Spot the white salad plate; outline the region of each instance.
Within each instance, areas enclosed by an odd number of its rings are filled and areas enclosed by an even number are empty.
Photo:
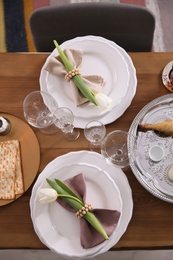
[[[80,259],[90,258],[107,251],[117,243],[126,230],[132,215],[133,205],[131,190],[125,175],[119,168],[109,165],[101,155],[94,152],[82,151],[78,152],[74,152],[58,157],[48,164],[38,178],[33,188],[30,203],[31,213],[31,217],[35,231],[42,242],[51,250],[67,258]],[[86,182],[87,194],[86,202],[90,203],[91,202],[94,208],[108,208],[120,211],[121,215],[117,226],[109,239],[98,245],[92,248],[87,249],[83,249],[80,243],[80,236],[79,221],[74,214],[68,212],[56,202],[46,205],[39,204],[37,193],[40,188],[49,187],[46,181],[46,178],[52,179],[56,178],[63,181],[78,174],[79,173],[83,173]]]
[[[103,110],[97,106],[93,105],[90,101],[80,106],[75,106],[69,90],[69,83],[65,80],[63,80],[49,73],[44,69],[50,57],[59,55],[56,49],[50,54],[41,70],[40,79],[40,86],[41,90],[53,95],[60,107],[65,106],[71,109],[74,115],[74,127],[84,128],[87,122],[93,119],[93,118],[101,121],[105,124],[111,123],[124,113],[124,112],[130,104],[136,91],[137,80],[136,79],[136,71],[128,54],[119,46],[113,42],[102,37],[90,36],[83,37],[78,37],[65,42],[60,46],[63,50],[68,48],[75,49],[83,49],[83,60],[81,70],[81,75],[99,75],[103,77],[106,83],[104,89],[104,93],[112,99],[112,105],[107,109]]]

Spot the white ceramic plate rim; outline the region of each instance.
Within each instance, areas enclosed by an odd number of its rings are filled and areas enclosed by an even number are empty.
[[[33,209],[32,218],[37,230],[39,237],[43,238],[44,241],[48,247],[60,254],[64,254],[65,251],[67,256],[81,256],[86,254],[86,250],[81,247],[80,243],[79,224],[74,214],[71,217],[71,213],[67,214],[67,211],[63,209],[60,205],[55,202],[50,205],[40,205],[36,194],[33,204]],[[102,171],[99,167],[84,163],[80,163],[76,164],[69,164],[63,167],[63,166],[56,171],[52,173],[51,169],[47,170],[46,178],[58,178],[63,181],[68,178],[75,176],[79,172],[83,172],[86,181],[87,193],[88,202],[92,202],[95,208],[104,208],[115,209],[121,212],[122,210],[122,202],[121,198],[120,193],[112,178],[104,171]],[[102,248],[107,242],[106,240],[105,242],[93,248],[87,250],[87,254],[95,253]],[[66,227],[62,227],[52,215],[55,211],[58,218],[63,219],[62,225],[66,221]],[[54,233],[51,238],[44,236],[48,224],[50,225],[50,229]],[[44,178],[37,189],[37,193],[40,188],[45,188],[50,187],[46,182]],[[71,244],[71,233],[69,237],[69,232],[74,234],[73,243],[73,246],[69,245]],[[65,238],[66,244],[61,242]],[[68,244],[72,249],[68,248]],[[58,230],[57,225],[60,230]]]
[[[121,197],[123,202],[122,208],[122,212],[120,220],[113,234],[113,238],[109,240],[108,239],[109,243],[104,246],[97,252],[89,254],[87,253],[83,256],[75,257],[75,259],[83,259],[93,257],[96,255],[106,252],[108,250],[116,244],[126,230],[132,216],[133,206],[132,193],[127,179],[125,175],[122,170],[112,165],[109,165],[101,155],[94,152],[82,151],[77,152],[72,152],[65,155],[59,157],[55,159],[47,165],[43,171],[39,176],[33,188],[30,202],[31,212],[31,219],[32,217],[32,207],[33,199],[36,193],[39,183],[45,178],[45,174],[50,167],[61,167],[66,162],[83,162],[98,166],[104,171],[106,171],[115,182],[120,192]],[[34,226],[36,232],[37,234],[37,230]],[[116,170],[116,175],[115,173]]]
[[[107,42],[115,48],[118,49],[124,58],[127,64],[129,72],[130,72],[129,85],[126,93],[124,97],[120,103],[114,108],[104,115],[97,116],[97,120],[99,120],[105,125],[110,123],[114,121],[120,117],[130,105],[136,92],[137,82],[136,74],[136,70],[130,57],[125,51],[124,49],[117,45],[117,44],[102,37],[97,36],[86,36],[82,38],[89,39],[93,39],[97,40],[98,39],[104,42]],[[41,70],[39,81],[40,83],[40,87],[42,91],[48,92],[46,81],[47,72],[44,69],[44,67],[49,58],[49,56]],[[85,125],[91,120],[84,118],[76,118],[75,116],[74,121],[74,126],[80,128],[84,129]],[[73,40],[80,38],[81,37],[78,37]]]
[[[82,65],[80,69],[82,75],[99,75],[103,77],[105,81],[104,93],[112,99],[112,103],[108,109],[103,110],[89,102],[77,107],[74,103],[70,89],[69,83],[63,78],[57,77],[48,72],[47,74],[46,80],[48,92],[53,95],[57,102],[59,106],[63,107],[66,106],[73,111],[74,116],[77,118],[85,118],[90,120],[98,116],[102,116],[106,114],[113,108],[117,106],[125,95],[129,84],[129,73],[127,64],[123,56],[118,49],[113,46],[107,41],[103,41],[99,39],[78,37],[78,38],[64,42],[61,46],[62,50],[69,49],[79,49],[83,50],[83,58]],[[57,49],[54,49],[50,57],[59,55]]]

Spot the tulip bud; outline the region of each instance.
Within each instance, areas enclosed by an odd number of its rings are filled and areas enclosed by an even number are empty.
[[[57,192],[53,189],[49,188],[43,188],[45,189],[40,189],[38,194],[39,200],[40,203],[44,204],[52,202],[56,200],[58,196]]]
[[[112,101],[109,97],[102,93],[96,93],[95,96],[96,101],[97,99],[97,103],[100,108],[105,109],[109,107]]]

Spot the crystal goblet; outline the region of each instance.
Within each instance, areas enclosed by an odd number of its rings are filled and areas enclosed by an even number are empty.
[[[101,152],[101,154],[105,157],[108,162],[117,166],[121,168],[125,168],[129,166],[128,150],[127,145],[127,139],[128,133],[124,131],[120,130],[115,130],[117,131],[110,132],[104,139],[102,143]]]
[[[56,119],[53,114],[54,112],[58,107],[58,105],[55,99],[49,94],[45,92],[41,91],[37,90],[39,91],[34,91],[28,94],[25,98],[23,104],[23,108],[24,116],[26,120],[30,125],[39,129],[42,133],[47,134],[52,134],[60,130],[56,127],[55,122]]]
[[[95,151],[100,153],[101,143],[106,134],[106,128],[102,122],[95,120],[87,123],[84,129],[84,134],[86,138],[89,142],[89,147],[91,151]]]
[[[79,129],[75,128],[74,127],[73,123],[74,121],[74,117],[73,113],[69,108],[65,107],[59,107],[54,113],[55,119],[56,117],[56,125],[63,133],[65,138],[70,141],[76,140],[79,137],[80,133]]]

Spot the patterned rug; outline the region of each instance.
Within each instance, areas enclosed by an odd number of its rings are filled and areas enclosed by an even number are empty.
[[[151,10],[156,18],[156,26],[153,45],[153,50],[156,52],[169,52],[173,51],[173,29],[171,25],[173,24],[173,18],[172,14],[173,6],[173,0],[0,0],[0,52],[35,52],[35,50],[29,26],[28,21],[30,14],[36,9],[45,6],[52,6],[71,3],[72,4],[76,2],[99,2],[106,1],[118,3],[123,4],[123,3],[132,4],[143,6]]]

